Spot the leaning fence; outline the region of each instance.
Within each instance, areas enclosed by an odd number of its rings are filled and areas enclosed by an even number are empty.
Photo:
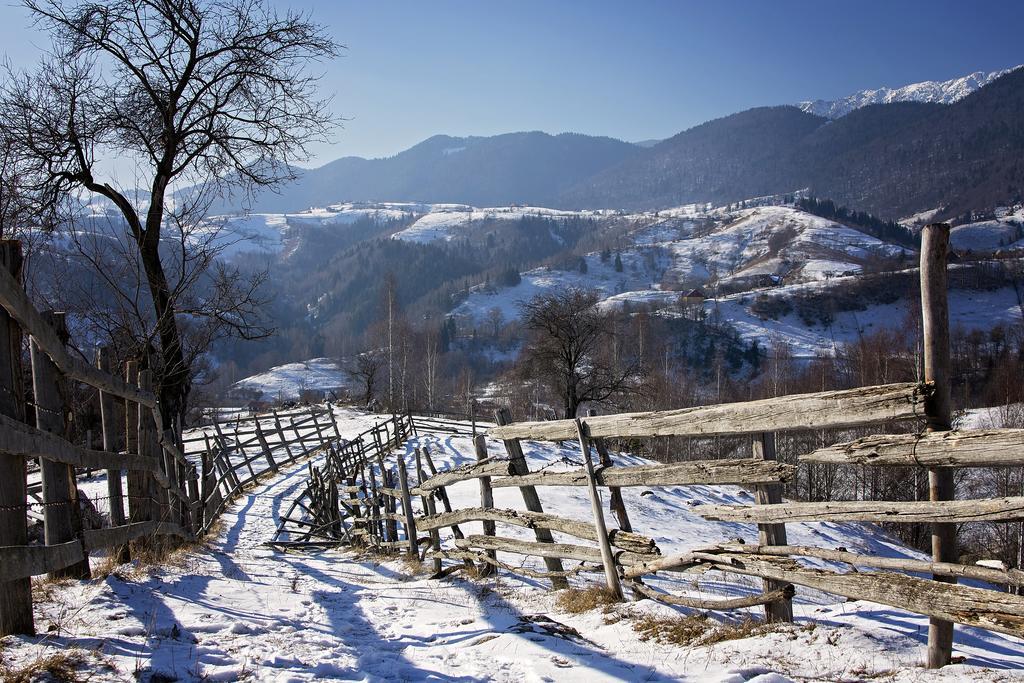
[[[477,463],[437,473],[426,448],[417,448],[411,456],[398,451],[389,463],[382,449],[343,451],[327,469],[315,471],[315,491],[301,505],[333,513],[311,523],[308,541],[328,530],[319,540],[431,558],[438,578],[472,563],[483,575],[501,569],[550,580],[555,588],[566,586],[569,575],[590,571],[604,574],[608,589],[621,595],[623,582],[645,598],[712,611],[764,605],[769,621],[792,621],[793,585],[901,608],[930,617],[928,664],[934,668],[950,662],[954,622],[1024,637],[1024,596],[956,583],[959,577],[1001,586],[1024,587],[1024,570],[960,564],[953,541],[955,524],[981,520],[1004,522],[1024,520],[1024,497],[953,501],[953,471],[960,467],[1024,466],[1024,429],[950,431],[948,312],[945,281],[948,225],[925,227],[921,255],[924,381],[779,397],[747,402],[664,411],[595,416],[574,420],[512,423],[506,411],[497,411],[497,424],[486,435],[503,442],[507,458],[489,458],[484,435],[475,436]],[[775,461],[776,435],[793,431],[879,427],[893,422],[914,422],[916,434],[880,434],[822,448],[799,458],[803,462],[879,467],[917,467],[929,473],[929,500],[906,502],[850,501],[811,503],[782,501],[781,486],[794,475],[795,467]],[[739,485],[755,491],[753,505],[701,505],[691,510],[706,519],[757,524],[758,544],[725,543],[663,557],[652,539],[633,528],[620,491],[623,486]],[[836,549],[788,545],[785,523],[827,521],[931,523],[933,558],[929,560],[867,556]],[[753,457],[692,461],[670,465],[613,466],[604,439],[711,436],[750,437]],[[657,591],[637,580],[658,572],[691,572],[713,569],[762,579],[763,590],[754,596],[707,600]],[[579,445],[584,467],[571,471],[529,471],[520,441],[570,441]],[[592,504],[592,519],[579,521],[545,513],[538,489],[550,486],[587,487]],[[469,479],[479,482],[479,506],[453,510],[446,488]],[[518,487],[526,510],[495,509],[492,491],[502,487]],[[543,558],[545,570],[527,569],[501,560],[498,553]],[[536,540],[530,541],[498,535],[498,524],[532,529]],[[853,572],[809,567],[796,558],[811,558],[849,565]],[[606,488],[617,528],[608,529],[598,491]],[[594,544],[554,543],[553,531]],[[465,534],[459,525],[482,522],[483,534]],[[452,546],[442,548],[439,531],[452,529]],[[932,574],[931,580],[906,573]]]

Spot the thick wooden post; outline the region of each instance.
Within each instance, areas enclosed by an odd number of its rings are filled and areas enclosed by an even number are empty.
[[[522,476],[529,473],[529,468],[518,439],[502,441],[510,457],[510,467],[514,474]],[[543,512],[543,507],[534,486],[524,486],[519,488],[523,496],[526,509],[532,512]],[[538,542],[553,543],[554,539],[549,529],[537,527],[534,532]],[[543,558],[549,572],[564,572],[561,561],[557,558]],[[511,422],[510,416],[507,409],[503,408],[495,411],[495,418],[498,424],[502,426]],[[555,589],[568,588],[568,580],[563,576],[554,576],[551,583]]]
[[[73,466],[40,458],[44,508],[44,537],[46,545],[55,545],[68,542],[81,537],[81,521],[75,472]],[[46,353],[40,349],[34,338],[30,338],[30,349],[37,428],[66,438],[65,408],[66,384],[63,375]],[[90,578],[89,562],[87,554],[83,560],[73,565],[49,572],[50,578]],[[68,334],[63,313],[48,312],[43,315],[54,328],[62,342],[66,343]]]
[[[921,234],[920,277],[925,381],[934,383],[933,392],[925,404],[927,432],[946,431],[952,428],[952,415],[950,379],[949,316],[947,292],[947,262],[949,246],[950,226],[944,223],[926,225]],[[931,616],[929,624],[927,668],[938,668],[951,663],[953,636],[953,623]],[[934,562],[957,562],[956,529],[955,524],[932,524],[932,553]],[[948,468],[930,468],[929,473],[929,498],[933,501],[950,500],[954,498],[953,470]],[[935,575],[933,580],[954,583],[956,578]]]
[[[758,435],[753,439],[752,450],[754,459],[772,461],[777,460],[776,447],[776,434],[771,432]],[[758,524],[760,545],[787,545],[787,536],[785,524]],[[792,603],[790,599],[765,603],[766,621],[771,622],[793,622]],[[779,483],[755,486],[755,500],[758,505],[777,504],[782,503],[782,489]],[[788,583],[765,579],[763,583],[766,592],[785,589]]]
[[[603,513],[587,436],[583,425],[580,420],[576,419],[575,424],[588,482],[588,490],[592,508],[597,538],[599,545],[608,589],[617,600],[623,600],[623,595],[621,585],[615,564]]]
[[[413,557],[418,557],[417,542],[417,537],[414,512],[413,511],[408,480],[405,457],[403,453],[399,453],[397,457],[398,474],[402,497],[402,503],[405,520],[405,525],[406,539],[408,543],[408,552]]]
[[[0,546],[24,546],[28,544],[26,462],[25,457],[5,453],[0,459]],[[22,333],[19,325],[0,306],[0,414],[21,421],[25,419],[21,364],[21,345]],[[0,581],[0,636],[15,634],[35,635],[32,604],[31,579],[27,577],[10,581]],[[20,242],[13,240],[1,240],[0,245],[0,267],[11,273],[20,283],[23,260]]]
[[[103,450],[112,453],[118,452],[118,438],[119,428],[116,420],[117,408],[115,397],[108,393],[100,391],[99,396]],[[121,470],[109,469],[106,474],[111,526],[121,526],[127,522],[124,507],[124,496]],[[95,362],[98,369],[109,374],[111,370],[110,348],[106,346],[98,346],[95,353]],[[112,550],[117,562],[122,564],[130,561],[130,552],[128,543]]]
[[[480,492],[481,505],[482,509],[493,509],[494,503],[490,477],[482,477],[478,479]],[[486,442],[486,438],[482,433],[474,437],[475,456],[478,462],[486,460],[488,456]],[[497,573],[497,565],[481,562],[480,573],[482,577],[489,576]],[[496,536],[496,523],[492,520],[484,520],[483,525],[484,536]],[[489,550],[485,552],[490,559],[497,560],[496,550]]]
[[[620,530],[627,532],[632,532],[632,528],[624,502],[620,487],[608,487],[610,498],[610,509],[616,516]],[[602,468],[611,467],[613,464],[607,447],[603,438],[590,439],[599,455],[600,463]],[[591,409],[587,412],[589,416],[596,416],[596,410]]]

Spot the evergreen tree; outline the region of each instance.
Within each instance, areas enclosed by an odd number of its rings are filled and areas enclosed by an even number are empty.
[[[615,256],[614,267],[615,271],[620,273],[623,272],[623,265],[621,255],[618,251]]]

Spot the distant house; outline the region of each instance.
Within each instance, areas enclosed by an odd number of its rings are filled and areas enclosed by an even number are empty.
[[[680,295],[678,301],[679,307],[685,318],[693,320],[701,320],[704,316],[704,302],[706,297],[703,291],[699,289],[693,289]]]
[[[684,307],[688,305],[698,304],[702,305],[707,296],[699,289],[692,289],[680,295],[679,304]]]

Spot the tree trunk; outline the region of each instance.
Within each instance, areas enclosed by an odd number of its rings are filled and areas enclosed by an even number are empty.
[[[175,316],[174,305],[159,253],[159,227],[155,232],[151,226],[139,244],[140,254],[153,303],[160,346],[161,363],[158,390],[164,424],[158,427],[165,429],[173,428],[175,416],[183,422],[187,399],[190,392],[190,369],[185,361],[180,329]]]

